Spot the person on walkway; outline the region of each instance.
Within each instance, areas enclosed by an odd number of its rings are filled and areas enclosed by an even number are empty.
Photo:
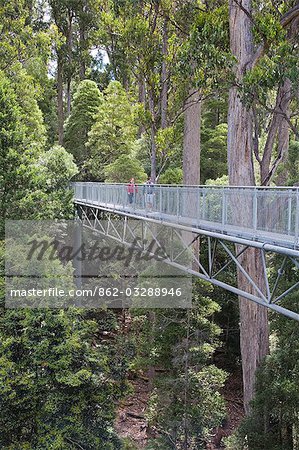
[[[152,211],[153,207],[154,195],[154,184],[150,176],[144,185],[143,189],[143,193],[145,197],[145,201],[146,209],[149,209],[147,210]]]
[[[131,178],[131,179],[127,186],[127,190],[128,196],[129,204],[133,204],[133,203],[135,200],[135,196],[138,192],[138,186],[135,182],[134,178]]]

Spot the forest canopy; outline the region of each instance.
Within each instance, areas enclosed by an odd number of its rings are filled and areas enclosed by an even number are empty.
[[[87,309],[5,309],[5,220],[75,220],[71,182],[129,183],[130,178],[143,185],[149,177],[154,184],[185,185],[298,186],[299,150],[299,6],[297,1],[213,0],[11,0],[0,2],[0,295],[0,447],[4,450],[81,449],[88,450],[137,449],[219,449],[221,444],[232,450],[297,450],[299,437],[298,360],[299,339],[297,322],[267,312],[265,308],[241,298],[232,293],[195,278],[192,291],[193,306],[191,310]],[[264,290],[263,264],[254,248],[240,258],[257,286]],[[269,276],[273,281],[278,271],[284,272],[288,283],[298,281],[299,268],[281,264],[279,257],[272,256]],[[249,281],[231,265],[225,276],[237,281],[240,289]],[[282,304],[299,310],[298,295],[295,290]],[[67,274],[69,269],[62,262],[56,269]],[[206,244],[201,242],[193,251],[200,253]],[[50,269],[46,264],[41,270],[46,277]],[[225,264],[224,253],[215,264]]]

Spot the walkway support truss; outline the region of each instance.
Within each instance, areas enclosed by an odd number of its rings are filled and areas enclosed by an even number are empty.
[[[152,213],[147,216],[139,215],[134,211],[111,208],[109,204],[93,204],[83,199],[76,198],[75,203],[78,214],[85,226],[94,231],[126,245],[132,246],[132,240],[137,248],[150,254],[154,254],[153,248],[149,248],[149,243],[154,239],[156,246],[164,252],[162,258],[165,263],[245,298],[286,316],[299,321],[299,314],[278,304],[278,302],[299,287],[299,281],[283,289],[285,268],[291,263],[295,270],[299,272],[299,250],[270,244],[200,228],[169,221],[158,218]],[[251,276],[242,266],[240,260],[243,254],[251,247],[258,249],[262,263],[263,276],[265,281],[265,287],[263,291],[257,286]],[[248,291],[242,290],[228,281],[224,271],[230,266],[235,266],[247,279],[249,287]],[[275,277],[271,271],[269,264],[274,254],[281,254],[281,265]],[[200,239],[200,256],[193,253],[194,243]],[[181,260],[184,253],[189,255],[188,264]],[[165,251],[165,234],[168,240],[167,247],[170,251]],[[179,250],[175,244],[179,240],[181,244]],[[140,224],[136,227],[136,218]],[[227,258],[222,258],[224,253]],[[157,227],[158,223],[161,227]]]

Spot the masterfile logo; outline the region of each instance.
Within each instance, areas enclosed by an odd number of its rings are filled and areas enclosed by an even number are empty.
[[[6,287],[6,307],[12,308],[25,307],[41,308],[45,307],[66,308],[73,306],[90,308],[107,307],[123,308],[128,306],[151,308],[183,308],[191,306],[192,278],[170,263],[170,255],[177,251],[180,259],[187,263],[189,259],[189,255],[182,251],[179,236],[177,241],[169,240],[169,233],[155,224],[155,231],[160,240],[156,239],[152,229],[146,233],[137,220],[131,227],[131,232],[120,240],[119,221],[111,225],[117,232],[108,236],[84,226],[76,221],[6,221],[6,252],[5,265]],[[103,222],[101,228],[106,231],[108,225]]]

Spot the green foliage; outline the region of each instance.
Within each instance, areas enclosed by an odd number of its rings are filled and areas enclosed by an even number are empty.
[[[182,184],[183,178],[183,172],[181,168],[174,168],[170,167],[163,173],[162,174],[159,179],[159,183],[164,184]]]
[[[281,171],[285,170],[288,174],[287,184],[291,186],[297,186],[298,184],[299,162],[299,142],[297,141],[291,141],[289,146],[289,150],[287,159],[284,165],[278,169],[278,174],[277,172],[278,177],[281,172]]]
[[[118,327],[115,318],[104,312],[86,316],[82,311],[70,310],[27,309],[5,310],[1,307],[0,318],[0,388],[1,392],[0,407],[2,414],[0,421],[0,447],[4,450],[27,449],[34,450],[71,448],[80,445],[88,449],[99,448],[109,450],[120,448],[120,443],[113,430],[115,404],[127,389],[124,378],[127,368],[127,356],[123,343],[106,344],[98,337],[108,329],[113,331]],[[45,129],[41,113],[36,102],[37,93],[31,80],[24,71],[18,71],[10,80],[0,71],[1,127],[0,131],[1,203],[1,227],[5,218],[50,219],[72,217],[72,193],[68,185],[70,179],[78,172],[72,156],[58,145],[45,152]],[[0,283],[1,305],[4,301],[3,254],[1,242],[0,261],[1,276]],[[50,268],[39,263],[39,268],[48,278]],[[66,266],[56,268],[60,275],[65,272]],[[13,255],[20,264],[22,253]]]
[[[272,352],[266,359],[258,372],[256,389],[257,393],[252,405],[252,414],[245,420],[235,438],[238,443],[238,449],[259,450],[293,450],[294,446],[297,441],[299,423],[298,418],[299,394],[298,390],[299,376],[299,330],[297,322],[278,314],[273,314],[271,323],[273,336],[276,342],[275,347]],[[282,306],[298,312],[299,308],[298,294],[294,293],[282,301]],[[298,270],[287,267],[286,271],[288,280],[295,282],[298,278]]]
[[[255,104],[262,106],[271,104],[273,100],[272,96],[274,91],[283,84],[286,79],[290,79],[294,86],[298,86],[298,75],[299,71],[297,46],[289,39],[289,34],[286,29],[282,27],[280,10],[285,9],[290,9],[294,6],[292,1],[284,2],[279,7],[270,2],[266,2],[261,5],[257,2],[255,6],[254,23],[253,30],[256,43],[267,42],[267,50],[255,66],[244,77],[243,82],[239,87],[244,102],[249,105]]]
[[[75,443],[91,450],[97,448],[109,450],[120,448],[120,444],[112,430],[114,404],[125,387],[122,380],[122,369],[113,364],[113,350],[103,343],[96,346],[92,344],[94,335],[103,331],[95,320],[83,320],[82,314],[75,310],[64,311],[43,309],[38,312],[33,310],[9,311],[2,315],[0,322],[0,333],[1,337],[0,356],[1,363],[0,378],[1,393],[0,404],[2,414],[0,420],[0,445],[3,450],[15,448],[23,449],[28,448],[36,450],[70,448]]]
[[[181,123],[179,120],[175,126],[171,126],[157,131],[156,142],[157,146],[157,150],[158,166],[163,167],[164,163],[170,161],[170,167],[180,164],[181,160],[183,141],[183,135]]]
[[[149,156],[155,148],[160,183],[182,184],[183,111],[189,87],[198,88],[203,97],[201,128],[201,182],[210,185],[228,185],[226,151],[228,90],[235,81],[232,68],[235,62],[229,50],[228,3],[222,0],[206,2],[137,1],[57,0],[43,1],[13,0],[0,3],[1,48],[0,53],[0,234],[2,238],[4,218],[52,219],[73,217],[72,193],[68,183],[78,174],[84,180],[126,182],[133,176],[139,183],[144,181],[151,168]],[[115,404],[126,390],[125,381],[130,352],[114,338],[108,342],[101,337],[107,332],[119,332],[116,316],[108,311],[78,311],[29,310],[0,311],[0,446],[3,450],[84,449],[118,449],[121,445],[113,431]],[[148,445],[151,449],[199,449],[204,447],[212,428],[220,423],[225,411],[219,392],[226,376],[210,362],[220,339],[219,323],[230,335],[225,342],[225,353],[234,364],[239,354],[236,330],[233,338],[230,327],[238,328],[238,312],[230,294],[199,283],[194,291],[194,307],[191,311],[171,310],[143,311],[133,317],[133,339],[138,351],[133,367],[155,367],[161,370],[155,379],[147,415],[149,425],[157,428],[161,434]],[[298,332],[293,322],[275,316],[272,320],[277,347],[266,361],[258,376],[257,395],[251,415],[228,445],[233,449],[266,450],[293,450],[292,434],[298,434]],[[239,95],[248,106],[254,105],[260,144],[264,144],[278,89],[288,77],[292,84],[291,120],[294,125],[298,101],[294,94],[298,89],[298,37],[295,32],[292,42],[281,24],[281,14],[297,4],[293,1],[252,1],[252,17],[255,48],[265,42],[263,55],[238,83]],[[73,86],[79,86],[73,98],[71,113],[65,124],[65,149],[55,145],[57,130],[57,88],[60,81],[65,100],[70,100]],[[284,170],[288,171],[290,185],[298,184],[298,143],[292,140]],[[0,297],[4,300],[4,245],[0,242]],[[165,85],[167,89],[167,119],[162,128],[162,98]],[[108,50],[109,62],[105,68],[101,56],[94,57],[95,48]],[[56,67],[55,55],[62,73],[62,80],[57,78]],[[23,257],[16,252],[13,256],[17,264]],[[293,307],[299,301],[295,295],[290,298]],[[298,280],[298,270],[287,275]],[[211,298],[216,298],[222,308],[221,312]],[[87,80],[77,82],[89,76],[98,83]],[[234,271],[229,270],[226,276],[235,277]],[[68,268],[57,266],[62,273]],[[133,447],[129,441],[122,446]]]
[[[122,440],[122,450],[138,450],[138,448],[134,442],[134,441],[128,438],[126,438]]]
[[[121,155],[112,163],[105,167],[105,181],[108,182],[125,183],[129,181],[133,177],[137,183],[142,183],[146,181],[147,177],[142,166],[139,161],[133,158],[128,155]]]
[[[73,160],[73,156],[66,151],[63,147],[57,145],[47,151],[42,153],[35,164],[35,168],[38,174],[36,181],[36,189],[25,196],[19,201],[19,207],[24,216],[32,215],[37,219],[51,219],[58,218],[65,219],[73,217],[73,192],[69,185],[70,180],[78,173],[78,169]]]
[[[229,182],[228,175],[223,175],[222,177],[215,179],[210,179],[206,181],[206,185],[224,186],[228,186],[229,184]]]
[[[91,64],[92,57],[89,51],[91,44],[90,40],[92,32],[96,24],[97,16],[97,2],[93,1],[85,2],[82,0],[50,0],[49,3],[51,16],[54,23],[59,34],[59,38],[56,42],[56,52],[62,67],[62,73],[64,81],[70,82],[74,78],[80,74],[81,78],[85,77],[86,68]]]
[[[34,65],[41,71],[46,68],[47,60],[50,55],[51,37],[51,30],[35,29],[32,23],[32,12],[33,14],[32,2],[25,0],[12,0],[8,2],[2,1],[0,11],[1,35],[0,64],[0,70],[4,70],[8,74],[12,74],[22,66],[27,66],[29,73]]]
[[[25,134],[24,139],[24,145],[26,146],[34,144],[39,146],[40,149],[44,148],[47,139],[46,134],[46,130],[42,113],[37,102],[39,95],[39,89],[35,84],[32,78],[25,70],[17,70],[12,78],[12,86],[16,96],[16,100],[20,108],[19,120],[23,126]]]
[[[202,9],[196,15],[194,20],[191,25],[190,38],[184,42],[181,51],[178,67],[183,79],[190,82],[190,75],[193,83],[203,91],[207,93],[221,85],[226,85],[231,77],[230,71],[233,63],[233,59],[230,53],[229,46],[228,8],[225,2],[218,2],[221,4],[206,10]]]
[[[57,191],[65,189],[68,185],[69,180],[73,178],[77,173],[78,170],[76,164],[74,163],[73,156],[66,152],[64,148],[58,145],[56,145],[49,150],[44,153],[40,158],[38,164],[42,165],[41,174],[45,181],[50,191]]]
[[[45,307],[37,309],[19,308],[6,310],[2,308],[4,293],[1,289],[0,332],[0,408],[3,413],[0,418],[0,446],[2,450],[21,449],[40,450],[69,448],[80,445],[89,450],[96,448],[107,450],[121,449],[121,445],[113,430],[113,423],[116,403],[127,390],[125,379],[131,351],[124,340],[106,341],[101,337],[108,333],[114,334],[119,329],[115,314],[104,310],[90,311],[77,310],[71,307],[63,310]],[[72,266],[64,265],[59,260],[49,262],[47,257],[37,263],[39,272],[44,278],[38,281],[40,288],[44,282],[49,286],[49,276],[53,277],[53,273],[59,274],[59,287],[65,289],[74,288],[72,281]],[[6,257],[8,262],[13,264],[17,272],[32,268],[33,260],[27,260],[25,252],[19,252],[17,246]],[[3,268],[2,244],[0,250],[0,264],[1,276]],[[60,299],[52,299],[58,306]]]
[[[89,156],[86,146],[88,139],[88,135],[95,121],[95,116],[99,109],[99,108],[103,101],[103,96],[99,90],[95,82],[88,80],[84,80],[79,83],[73,100],[71,113],[65,124],[64,146],[68,151],[74,155],[76,163],[81,170],[81,179],[84,178],[84,171],[82,174],[82,167]]]
[[[0,137],[0,207],[2,217],[0,235],[3,231],[3,220],[6,216],[8,211],[15,212],[15,200],[23,197],[25,191],[32,182],[30,167],[30,163],[38,156],[39,152],[35,144],[28,146],[28,142],[26,136],[28,130],[22,120],[24,112],[18,104],[16,95],[10,82],[4,74],[0,71],[0,118],[1,122]],[[25,146],[26,141],[27,147]]]
[[[215,179],[219,178],[227,172],[227,123],[221,123],[213,129],[203,128],[202,137],[201,160],[201,183],[204,185],[207,179]]]
[[[55,85],[55,80],[48,78],[43,81],[43,93],[41,97],[38,101],[39,106],[43,114],[47,135],[47,144],[51,147],[57,139],[58,130],[57,111],[56,112],[57,107],[56,102],[57,104]]]
[[[134,111],[126,92],[122,87],[120,83],[115,81],[110,83],[108,87],[104,92],[104,100],[98,111],[95,122],[89,134],[89,138],[87,146],[90,152],[90,158],[86,163],[84,167],[95,179],[104,180],[104,175],[105,167],[114,162],[120,155],[128,155],[131,153],[133,144],[137,134],[137,129],[134,118]]]
[[[205,442],[214,426],[219,425],[225,414],[224,404],[219,391],[225,380],[225,373],[210,363],[210,359],[218,343],[220,329],[209,319],[219,309],[218,305],[210,299],[211,290],[206,283],[195,283],[192,310],[157,310],[153,313],[144,314],[137,314],[134,319],[134,325],[136,329],[136,347],[138,351],[140,365],[146,364],[160,369],[161,375],[156,375],[147,415],[150,425],[162,431],[161,437],[151,441],[148,448],[156,449],[187,448],[191,450],[205,448]]]
[[[78,172],[71,156],[63,148],[55,147],[47,152],[45,150],[45,129],[41,112],[32,94],[32,85],[25,72],[20,72],[16,78],[20,83],[12,83],[0,72],[0,94],[2,131],[0,131],[0,165],[1,169],[0,186],[1,197],[2,227],[4,218],[23,219],[32,217],[39,218],[45,217],[49,218],[68,217],[72,214],[71,198],[72,194],[68,187],[69,180]]]

